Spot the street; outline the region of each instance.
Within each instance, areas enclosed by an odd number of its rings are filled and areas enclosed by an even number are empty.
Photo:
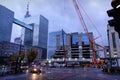
[[[0,77],[0,80],[120,80],[120,74],[115,74],[117,75],[113,74],[109,74],[101,72],[101,70],[96,68],[73,68],[75,69],[69,68],[50,68],[48,69],[43,69],[42,73],[39,74],[35,73],[31,73],[27,72],[23,74],[11,75]]]

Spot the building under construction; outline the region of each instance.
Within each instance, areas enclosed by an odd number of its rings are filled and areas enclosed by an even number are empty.
[[[51,61],[54,62],[61,64],[69,64],[73,63],[79,65],[81,64],[92,63],[92,52],[91,45],[89,41],[88,37],[86,33],[82,33],[74,32],[76,33],[66,34],[65,34],[63,38],[66,38],[64,39],[60,39],[61,38],[60,35],[57,35],[56,38],[56,47],[55,54],[51,57]],[[93,40],[93,33],[91,32],[89,32],[89,37],[90,35]],[[96,57],[99,57],[98,53],[96,53]],[[60,42],[61,44],[61,40],[62,40],[62,44],[63,43],[61,46]]]

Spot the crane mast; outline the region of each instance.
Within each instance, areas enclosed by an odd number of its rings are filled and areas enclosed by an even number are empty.
[[[91,47],[92,51],[93,59],[92,57],[92,62],[95,64],[97,64],[96,57],[96,52],[94,48],[95,46],[94,45],[94,41],[89,35],[89,33],[86,25],[80,10],[76,0],[72,0],[76,11],[82,26],[84,30],[87,34]]]

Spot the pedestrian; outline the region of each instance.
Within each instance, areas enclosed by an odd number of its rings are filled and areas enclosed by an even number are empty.
[[[49,67],[49,62],[47,60],[46,65],[47,71]]]

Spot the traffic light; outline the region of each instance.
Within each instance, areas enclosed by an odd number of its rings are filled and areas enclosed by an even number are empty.
[[[120,0],[112,0],[111,5],[113,8],[113,9],[107,11],[107,13],[109,17],[113,17],[114,18],[108,21],[108,22],[110,26],[114,26],[116,31],[120,34]],[[119,36],[120,36],[120,35],[119,34]]]

